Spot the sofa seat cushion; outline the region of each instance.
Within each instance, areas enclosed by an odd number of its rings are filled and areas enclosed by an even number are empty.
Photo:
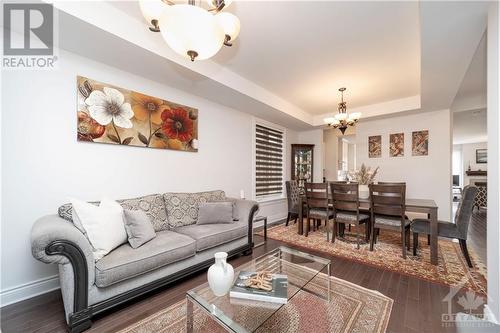
[[[196,251],[196,243],[194,239],[185,235],[171,231],[162,231],[157,233],[156,237],[138,248],[133,249],[128,243],[120,246],[112,251],[100,260],[96,262],[96,275],[95,284],[99,287],[106,287],[118,282],[126,280],[169,264],[195,255]]]
[[[237,222],[229,224],[213,224],[193,225],[182,227],[175,229],[176,232],[186,235],[196,240],[196,249],[198,252],[244,237],[248,235],[248,224],[243,222]]]

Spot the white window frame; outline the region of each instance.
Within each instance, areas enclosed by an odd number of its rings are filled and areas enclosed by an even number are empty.
[[[256,117],[253,117],[252,132],[252,199],[258,202],[267,202],[272,201],[281,200],[285,198],[285,191],[286,169],[286,154],[288,150],[287,147],[287,135],[286,128]],[[256,192],[256,126],[258,125],[268,127],[268,128],[283,132],[283,142],[282,165],[282,190],[281,194],[273,194],[257,197]]]

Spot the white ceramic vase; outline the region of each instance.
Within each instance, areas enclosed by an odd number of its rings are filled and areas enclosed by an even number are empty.
[[[362,199],[368,199],[369,197],[369,189],[368,185],[359,185],[359,198]]]
[[[232,285],[234,277],[234,271],[232,266],[226,262],[228,254],[225,252],[218,252],[214,254],[215,259],[215,263],[209,268],[208,273],[208,282],[211,289],[215,296],[222,296],[228,293]]]

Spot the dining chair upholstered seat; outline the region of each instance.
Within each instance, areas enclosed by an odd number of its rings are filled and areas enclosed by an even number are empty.
[[[389,216],[379,215],[375,215],[374,220],[375,224],[380,225],[391,226],[396,228],[401,226],[401,218],[399,217]],[[407,226],[412,222],[408,220],[406,216],[405,217],[405,226]]]
[[[310,218],[323,219],[325,219],[328,212],[328,217],[329,219],[333,218],[334,214],[332,210],[327,210],[319,208],[312,208],[309,210],[309,214]]]
[[[455,224],[453,223],[442,221],[438,221],[438,236],[442,237],[451,238],[455,238],[459,239],[461,237],[459,232]],[[412,231],[421,234],[430,234],[430,223],[428,219],[414,219],[412,226]]]
[[[462,197],[459,203],[455,217],[454,223],[439,221],[438,224],[438,236],[446,238],[458,239],[463,254],[469,267],[473,267],[467,248],[466,241],[467,239],[468,229],[474,206],[474,201],[478,191],[477,187],[473,185],[467,185],[463,190]],[[430,234],[430,224],[429,220],[423,219],[416,219],[410,228],[413,233],[413,255],[417,255],[418,241],[418,234]]]
[[[338,212],[336,216],[336,221],[340,223],[345,223],[349,224],[350,223],[356,222],[358,221],[358,217],[355,212],[349,212],[343,211],[345,212]],[[360,213],[359,216],[359,220],[363,220],[368,219],[371,217],[367,214]]]

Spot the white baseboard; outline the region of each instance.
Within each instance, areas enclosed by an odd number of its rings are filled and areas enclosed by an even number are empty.
[[[37,280],[27,283],[13,287],[0,291],[0,307],[2,307],[27,299],[52,291],[60,288],[58,275],[53,276]]]
[[[483,312],[484,314],[484,318],[487,318],[488,321],[493,323],[497,325],[500,325],[500,323],[488,305],[489,304],[485,304]]]

